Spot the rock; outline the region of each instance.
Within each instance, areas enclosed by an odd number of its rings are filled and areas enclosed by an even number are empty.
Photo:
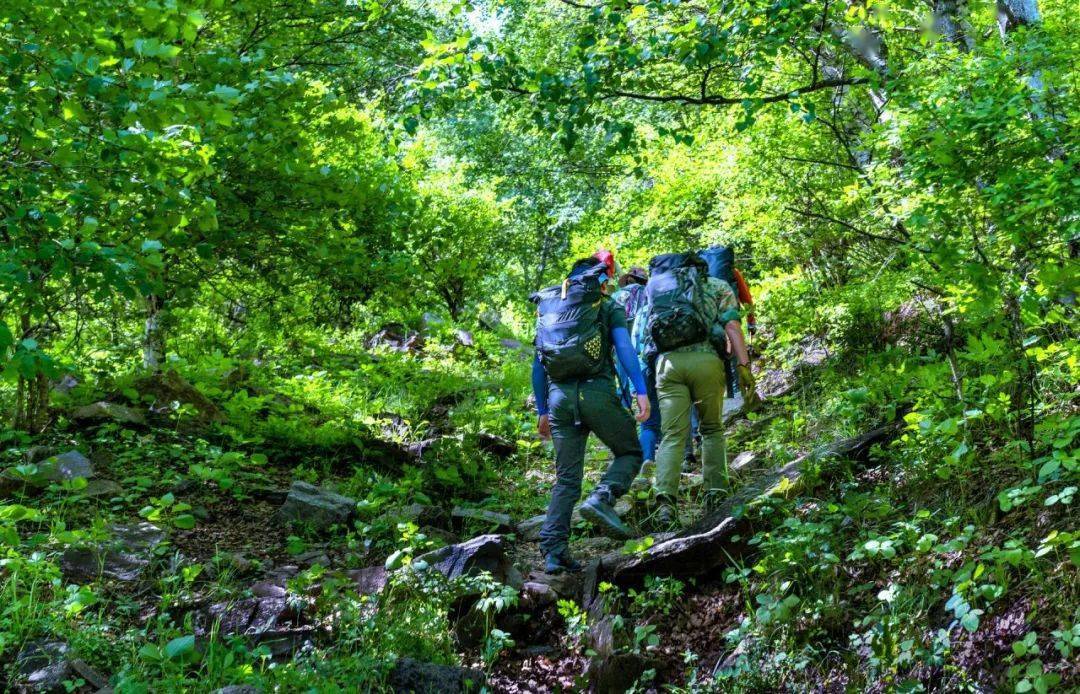
[[[67,579],[77,582],[89,582],[102,577],[126,582],[137,580],[151,561],[146,557],[164,538],[164,531],[149,523],[143,522],[135,524],[111,526],[113,536],[112,541],[89,547],[73,547],[66,550],[60,558],[61,571]]]
[[[515,454],[518,450],[517,444],[505,438],[485,432],[481,432],[477,437],[477,445],[479,449],[490,454],[505,458]]]
[[[228,686],[217,689],[213,691],[213,694],[259,694],[263,691],[252,685],[228,685]]]
[[[456,339],[459,344],[466,347],[471,347],[475,345],[475,340],[472,333],[463,329],[457,329],[455,332]]]
[[[36,640],[28,643],[16,658],[17,682],[23,685],[26,691],[45,692],[67,692],[62,682],[73,678],[73,668],[68,658],[69,648],[67,644],[61,641]]]
[[[374,566],[362,569],[345,571],[347,577],[355,583],[357,591],[360,595],[376,595],[381,593],[387,584],[387,570],[382,566]]]
[[[280,505],[284,504],[289,494],[289,490],[278,487],[270,486],[247,487],[244,491],[253,499],[266,502],[275,505]]]
[[[465,542],[434,550],[424,554],[417,558],[452,579],[465,575],[475,575],[487,570],[499,582],[520,589],[523,583],[520,573],[513,566],[506,553],[506,542],[503,536],[489,534],[479,536]]]
[[[84,661],[78,658],[71,660],[71,668],[91,687],[99,691],[107,688],[109,683],[109,679],[91,667]]]
[[[522,591],[522,602],[526,607],[533,608],[542,608],[555,603],[559,599],[558,595],[550,585],[544,583],[533,581],[527,581],[524,585]]]
[[[616,653],[608,655],[599,655],[590,660],[587,670],[587,674],[590,686],[590,691],[599,694],[621,694],[631,689],[644,672],[656,665],[653,661],[641,655],[630,653]]]
[[[325,567],[330,565],[330,561],[325,549],[313,549],[294,556],[293,559],[298,564],[304,566],[312,566],[317,564],[321,566]]]
[[[89,498],[104,498],[109,499],[122,495],[124,490],[122,486],[115,481],[104,479],[92,479],[88,481],[87,486],[79,492],[82,496]]]
[[[71,418],[75,421],[81,423],[92,423],[109,421],[121,424],[144,425],[146,421],[146,417],[141,411],[111,402],[102,401],[77,408],[71,414]]]
[[[513,532],[515,527],[512,519],[509,515],[488,510],[462,507],[455,507],[451,513],[451,518],[461,521],[473,520],[492,529],[496,532],[505,533]]]
[[[150,407],[151,411],[157,414],[167,414],[172,412],[177,404],[188,404],[194,408],[201,423],[220,422],[225,421],[225,415],[216,404],[173,369],[164,372],[152,374],[139,379],[134,385],[135,389],[144,396],[151,396],[154,400]]]
[[[121,547],[133,551],[140,551],[153,549],[165,539],[165,532],[153,524],[145,521],[131,524],[116,524],[110,527],[114,539]]]
[[[72,374],[66,374],[52,386],[52,392],[62,395],[66,395],[79,385],[80,381]]]
[[[38,465],[38,475],[48,482],[59,482],[79,477],[88,479],[94,476],[94,471],[90,460],[77,450],[72,450],[65,453],[48,458]]]
[[[440,665],[418,661],[411,658],[398,658],[388,679],[392,692],[404,694],[451,694],[480,691],[487,681],[482,671],[454,666]]]
[[[540,532],[547,514],[538,514],[517,524],[515,531],[519,540],[527,542],[537,542],[540,538]]]
[[[534,570],[529,576],[529,583],[546,586],[559,598],[576,600],[580,595],[585,575],[581,572],[575,573],[566,572],[559,574],[550,574]]]
[[[437,443],[439,439],[435,438],[430,438],[409,444],[406,449],[408,455],[417,459],[421,459],[426,450]]]
[[[54,455],[36,463],[36,471],[29,473],[10,468],[0,472],[0,498],[6,498],[18,492],[33,493],[46,488],[51,483],[58,483],[80,477],[85,479],[93,476],[94,472],[90,461],[78,451],[72,450],[60,455]]]
[[[512,350],[514,351],[523,349],[523,344],[519,341],[514,339],[504,338],[500,340],[500,345],[504,348],[508,350]]]
[[[418,352],[424,348],[424,337],[419,333],[409,333],[405,326],[399,323],[392,323],[386,325],[371,337],[366,344],[368,350],[382,347],[401,352]]]
[[[748,450],[742,452],[730,463],[730,472],[738,472],[750,468],[754,463],[758,462],[760,457],[757,452]]]
[[[266,581],[261,581],[252,585],[249,590],[256,598],[284,598],[288,595],[285,587],[274,582]]]
[[[326,530],[335,525],[346,525],[356,514],[356,501],[348,497],[323,489],[302,481],[295,481],[291,486],[285,502],[278,512],[278,519],[289,522],[297,521],[308,524],[317,530]]]

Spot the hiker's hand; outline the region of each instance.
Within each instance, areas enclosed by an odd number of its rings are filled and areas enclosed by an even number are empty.
[[[538,421],[537,428],[539,435],[542,440],[549,440],[551,437],[551,432],[549,415],[545,414],[538,417]]]
[[[756,391],[756,384],[749,365],[737,365],[737,372],[740,391],[742,392],[746,409],[750,411],[758,409],[762,403]]]
[[[650,413],[650,403],[646,394],[638,394],[636,397],[638,412],[635,417],[636,421],[640,422],[644,422],[649,419]]]

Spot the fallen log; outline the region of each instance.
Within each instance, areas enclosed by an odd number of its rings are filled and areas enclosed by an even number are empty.
[[[772,497],[787,496],[803,486],[806,464],[831,458],[843,458],[859,463],[865,463],[873,445],[891,440],[901,429],[901,422],[892,422],[858,436],[828,444],[775,469],[745,485],[718,510],[670,539],[659,542],[646,550],[630,555],[614,552],[601,557],[599,571],[602,579],[622,584],[638,581],[646,575],[668,575],[683,576],[703,574],[739,553],[741,542],[752,534],[752,521],[747,514],[736,513],[740,507],[752,506]]]

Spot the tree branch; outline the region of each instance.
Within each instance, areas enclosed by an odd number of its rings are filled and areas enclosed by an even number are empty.
[[[662,103],[677,103],[689,105],[724,106],[743,104],[746,99],[755,100],[761,103],[774,103],[786,101],[802,95],[826,89],[864,84],[869,81],[864,78],[847,78],[823,80],[802,86],[784,93],[773,94],[765,97],[753,97],[743,96],[737,97],[715,96],[692,96],[681,94],[666,95],[641,93],[618,90],[603,93],[600,98],[622,98]]]

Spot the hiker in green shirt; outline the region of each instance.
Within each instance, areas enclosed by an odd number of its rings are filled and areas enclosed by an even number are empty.
[[[728,474],[722,416],[726,369],[717,351],[726,340],[736,358],[739,383],[743,392],[753,392],[755,387],[741,325],[737,299],[728,284],[708,276],[706,263],[694,254],[668,254],[655,257],[650,265],[650,279],[647,289],[646,305],[640,318],[646,321],[644,351],[656,355],[656,386],[661,414],[662,439],[657,455],[655,484],[658,502],[657,520],[664,526],[676,525],[678,519],[676,505],[684,446],[690,429],[691,409],[696,408],[700,423],[706,513],[711,512],[728,493]]]

